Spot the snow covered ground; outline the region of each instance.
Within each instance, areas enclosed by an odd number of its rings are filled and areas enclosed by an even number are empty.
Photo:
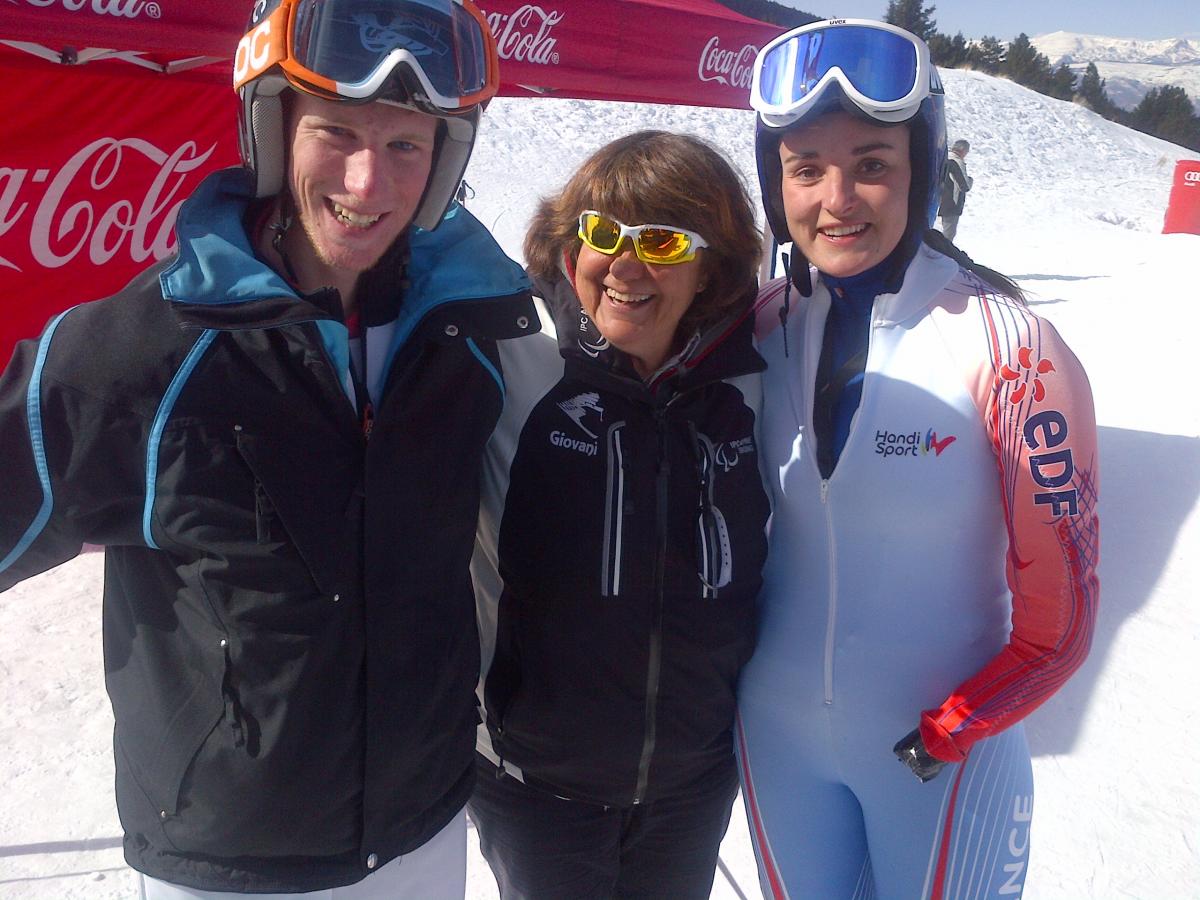
[[[1080,108],[975,72],[944,72],[952,137],[972,141],[968,163],[975,180],[957,240],[974,258],[1015,277],[1029,293],[1034,309],[1055,322],[1090,373],[1101,432],[1102,607],[1091,657],[1073,680],[1028,721],[1038,793],[1026,900],[1096,899],[1183,900],[1200,896],[1200,715],[1194,686],[1200,682],[1200,512],[1200,417],[1191,358],[1200,329],[1200,236],[1159,234],[1173,171],[1183,149],[1114,125]],[[136,877],[123,863],[112,795],[111,718],[103,688],[99,630],[102,554],[92,553],[10,590],[0,602],[0,896],[46,900],[135,897]],[[751,113],[557,100],[495,101],[467,178],[479,193],[469,206],[517,259],[526,222],[539,196],[559,186],[585,156],[611,138],[645,126],[691,131],[726,149],[754,186]],[[721,854],[733,880],[718,872],[713,897],[760,897],[744,821],[738,810]],[[496,888],[478,854],[472,851],[469,897],[493,900]]]

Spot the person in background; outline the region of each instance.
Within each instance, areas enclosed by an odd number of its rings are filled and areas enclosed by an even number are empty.
[[[759,347],[765,358],[762,452],[774,500],[758,647],[739,683],[740,756],[744,795],[765,896],[799,898],[1021,896],[1029,858],[1034,785],[1022,720],[1059,689],[1088,654],[1098,606],[1098,467],[1095,418],[1087,376],[1053,326],[1030,312],[1015,284],[963,255],[932,226],[945,158],[943,92],[924,41],[894,26],[866,20],[836,20],[794,29],[763,48],[755,64],[752,87],[759,175],[768,222],[780,243],[791,242],[790,275],[763,287],[758,308]]]
[[[761,238],[742,180],[722,155],[698,138],[647,130],[618,139],[594,153],[556,195],[542,201],[527,232],[525,251],[538,305],[541,335],[501,348],[508,390],[505,408],[486,457],[475,574],[484,664],[478,783],[469,808],[503,899],[708,898],[737,783],[732,734],[736,679],[753,647],[769,504],[759,468],[756,426],[762,360],[751,344]]]
[[[75,556],[84,542],[106,545],[103,627],[106,683],[115,718],[116,796],[127,862],[141,873],[142,900],[293,895],[347,900],[461,898],[465,889],[465,804],[473,786],[478,653],[469,565],[477,516],[479,459],[503,404],[496,340],[527,333],[534,314],[526,277],[473,218],[452,205],[485,103],[498,88],[497,55],[485,18],[468,0],[330,0],[257,2],[235,60],[245,167],[212,174],[187,201],[177,217],[178,252],[110,298],[76,307],[52,320],[39,340],[22,343],[0,380],[0,453],[6,473],[0,504],[0,590]]]
[[[957,232],[958,224],[964,208],[966,196],[973,184],[973,180],[967,173],[965,158],[970,148],[969,142],[960,138],[953,143],[948,154],[945,172],[943,177],[938,212],[942,225],[941,231],[948,240],[953,242]]]

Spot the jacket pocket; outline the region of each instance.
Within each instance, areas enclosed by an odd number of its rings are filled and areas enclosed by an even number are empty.
[[[256,480],[254,487],[255,493],[256,537],[258,544],[268,544],[281,540],[282,536],[277,514],[268,494],[262,484]]]
[[[224,719],[225,705],[219,689],[202,678],[173,716],[165,722],[157,739],[132,734],[118,725],[116,732],[118,799],[122,821],[127,831],[147,832],[158,836],[172,847],[164,826],[179,812],[181,788],[188,770],[208,738]],[[130,783],[136,788],[138,796],[128,797]]]

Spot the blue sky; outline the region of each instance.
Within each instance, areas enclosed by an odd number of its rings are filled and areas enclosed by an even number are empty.
[[[1183,37],[1200,38],[1200,1],[1192,0],[1030,0],[945,0],[935,3],[934,17],[939,31],[952,35],[961,30],[968,39],[991,35],[1007,42],[1023,31],[1031,36],[1057,31],[1125,38],[1154,39]],[[889,6],[887,0],[775,0],[780,3],[826,17],[855,17],[881,19]]]

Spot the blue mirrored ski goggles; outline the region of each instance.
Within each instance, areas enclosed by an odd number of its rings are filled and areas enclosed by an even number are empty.
[[[920,38],[896,26],[870,20],[847,19],[818,22],[787,32],[764,47],[755,61],[750,102],[767,126],[786,127],[814,110],[827,86],[835,81],[847,98],[869,116],[883,122],[901,122],[913,117],[933,86],[940,85],[930,61],[928,47]]]

